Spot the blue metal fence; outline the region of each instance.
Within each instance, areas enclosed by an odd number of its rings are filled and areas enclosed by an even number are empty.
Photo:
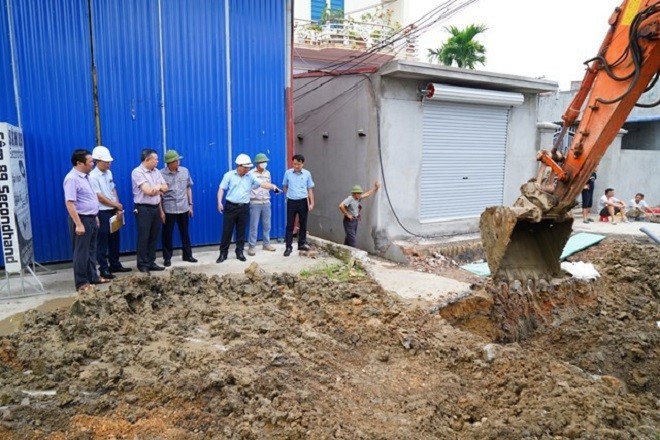
[[[94,145],[94,125],[92,92],[90,70],[90,44],[86,2],[65,0],[37,0],[31,1],[13,1],[13,18],[19,76],[22,124],[26,154],[26,164],[36,261],[50,261],[71,259],[71,248],[62,185],[63,176],[71,169],[70,157],[74,148],[88,148]]]
[[[185,2],[163,2],[163,38],[165,58],[164,63],[167,145],[184,156],[181,164],[190,170],[194,183],[194,216],[190,230],[192,243],[213,243],[219,241],[221,217],[217,210],[216,195],[221,175],[228,169],[227,90],[225,30],[226,19],[223,1],[203,0],[199,8],[192,12]]]
[[[253,155],[263,150],[271,157],[270,168],[276,184],[281,183],[286,161],[285,122],[285,2],[269,0],[201,0],[193,3],[183,0],[92,0],[90,12],[85,0],[23,0],[14,4],[12,17],[0,17],[0,44],[2,91],[0,102],[0,119],[16,123],[11,74],[7,22],[12,19],[15,27],[20,86],[22,126],[25,138],[36,260],[40,262],[68,260],[71,256],[62,189],[62,179],[71,167],[69,159],[73,148],[91,148],[95,145],[94,105],[91,69],[93,47],[97,73],[102,143],[109,147],[115,160],[112,166],[120,197],[126,208],[132,207],[130,171],[139,164],[140,149],[154,147],[163,156],[166,147],[175,148],[184,158],[181,164],[190,169],[194,182],[195,216],[191,224],[191,238],[194,246],[219,242],[221,217],[216,208],[216,192],[222,174],[232,167],[227,158],[243,152]],[[273,206],[273,237],[284,236],[284,201],[278,195]],[[122,232],[122,252],[135,251],[135,220],[129,216]]]
[[[140,153],[143,148],[152,148],[161,153],[163,146],[161,111],[159,27],[158,3],[154,1],[135,1],[95,0],[93,4],[93,22],[94,48],[97,71],[102,143],[109,148],[113,156],[112,172],[120,200],[128,212],[132,211],[131,171],[140,164]],[[126,218],[126,225],[121,231],[121,251],[135,250],[137,231],[134,216],[129,214]]]
[[[255,0],[248,2],[241,0],[233,0],[230,7],[230,21],[232,62],[231,67],[232,88],[231,92],[232,110],[232,148],[235,153],[245,153],[253,157],[260,152],[266,153],[270,159],[268,168],[272,175],[273,182],[280,187],[286,166],[285,147],[285,90],[281,85],[285,83],[284,65],[277,61],[285,59],[284,44],[274,46],[266,53],[261,49],[270,45],[269,40],[284,41],[284,11],[277,3],[266,0]],[[285,197],[281,194],[271,196],[273,210],[271,235],[275,237],[283,237],[285,228]],[[260,73],[266,71],[270,72],[267,76]]]
[[[14,86],[14,78],[12,69],[11,54],[10,33],[8,17],[7,3],[3,2],[0,6],[0,60],[10,62],[3,62],[0,66],[0,83],[3,87],[0,90],[0,121],[9,123],[13,125],[18,125],[17,111],[15,103]]]

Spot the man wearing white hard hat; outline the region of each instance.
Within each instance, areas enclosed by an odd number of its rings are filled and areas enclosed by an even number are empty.
[[[232,233],[236,229],[236,258],[242,261],[246,261],[244,254],[245,233],[249,214],[249,207],[251,190],[261,187],[279,193],[280,189],[273,184],[266,181],[262,182],[249,172],[253,165],[250,158],[247,154],[239,154],[235,160],[236,168],[225,173],[219,187],[217,196],[218,204],[218,211],[223,214],[223,227],[220,248],[220,254],[215,263],[221,263],[227,259]],[[223,206],[223,196],[226,200]]]
[[[115,278],[112,272],[127,272],[131,270],[122,266],[119,260],[120,240],[120,230],[116,230],[113,234],[110,230],[110,220],[113,215],[124,216],[124,206],[120,203],[112,173],[110,169],[113,159],[108,149],[104,146],[96,146],[91,153],[96,166],[89,174],[92,186],[99,200],[99,230],[97,238],[97,260],[100,275],[104,278],[111,279]]]

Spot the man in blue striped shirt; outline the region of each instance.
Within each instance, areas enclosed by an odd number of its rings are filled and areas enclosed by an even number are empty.
[[[285,258],[292,254],[293,231],[296,215],[299,220],[298,243],[298,250],[310,250],[310,246],[306,243],[307,223],[308,212],[314,209],[314,195],[313,191],[314,183],[312,179],[311,173],[303,168],[305,159],[302,154],[297,154],[292,157],[293,166],[285,172],[282,185],[287,197],[286,248],[284,254]]]

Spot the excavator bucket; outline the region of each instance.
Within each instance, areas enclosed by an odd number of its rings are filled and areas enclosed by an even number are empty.
[[[538,279],[542,278],[548,280],[560,274],[560,256],[571,234],[573,220],[570,216],[561,222],[549,219],[542,219],[538,222],[532,221],[528,218],[521,217],[519,212],[514,208],[498,206],[486,209],[481,215],[480,224],[482,242],[491,274],[494,279],[519,280]]]

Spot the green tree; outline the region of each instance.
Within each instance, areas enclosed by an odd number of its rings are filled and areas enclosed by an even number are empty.
[[[445,28],[451,35],[446,42],[436,49],[428,49],[428,58],[430,62],[438,62],[449,67],[455,62],[459,68],[475,69],[477,63],[485,64],[486,60],[485,54],[486,50],[485,46],[474,38],[488,29],[484,24],[478,25],[472,24],[463,29],[452,26]]]

